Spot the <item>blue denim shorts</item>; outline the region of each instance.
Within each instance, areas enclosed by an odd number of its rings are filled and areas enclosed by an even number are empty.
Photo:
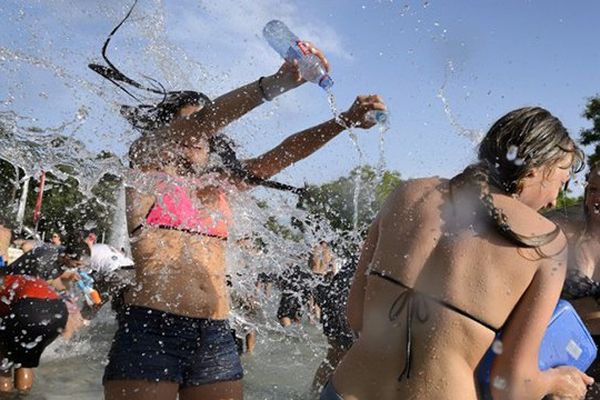
[[[338,393],[336,391],[331,382],[330,380],[325,386],[323,389],[319,398],[319,400],[343,400],[342,396]]]
[[[118,314],[118,326],[109,355],[109,362],[104,373],[103,382],[114,380],[139,380],[175,382],[185,387],[202,385],[225,381],[235,381],[243,378],[243,369],[229,325],[226,320],[213,320],[185,317],[139,306],[126,306]]]

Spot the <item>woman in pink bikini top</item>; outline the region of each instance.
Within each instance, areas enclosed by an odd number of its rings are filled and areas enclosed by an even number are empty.
[[[189,91],[161,93],[163,100],[155,105],[123,106],[122,113],[143,135],[131,145],[130,159],[134,181],[127,190],[127,216],[136,271],[136,283],[125,295],[125,308],[119,315],[119,323],[103,379],[106,399],[174,399],[178,396],[183,399],[242,399],[242,367],[227,324],[230,306],[225,274],[225,241],[232,218],[228,197],[259,184],[269,187],[287,187],[267,180],[288,166],[307,157],[350,126],[367,129],[375,125],[365,117],[370,110],[386,110],[379,95],[360,96],[338,120],[332,119],[288,137],[278,146],[255,158],[240,161],[219,131],[261,104],[303,84],[297,66],[286,62],[274,75],[261,78],[210,101],[204,94]],[[150,92],[157,92],[126,77],[105,57],[108,66],[90,65],[92,69],[120,86],[124,84]],[[328,68],[327,60],[319,50],[307,43],[307,47]],[[221,159],[219,168],[207,168],[211,155]]]

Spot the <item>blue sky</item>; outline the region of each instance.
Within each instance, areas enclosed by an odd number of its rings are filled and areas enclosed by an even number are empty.
[[[356,95],[378,93],[386,99],[391,115],[391,128],[385,139],[386,165],[407,177],[454,174],[474,159],[474,143],[463,132],[484,132],[496,118],[512,109],[526,105],[542,105],[561,118],[574,137],[589,124],[581,115],[587,98],[600,92],[599,54],[596,29],[600,6],[597,1],[413,1],[355,0],[335,1],[202,1],[194,0],[170,1],[140,0],[131,20],[117,33],[110,51],[113,61],[131,76],[149,75],[162,81],[169,89],[197,89],[213,97],[260,76],[275,72],[281,61],[261,37],[262,26],[271,19],[281,19],[300,36],[323,48],[331,63],[334,91],[340,109],[345,109]],[[123,155],[135,134],[117,114],[118,104],[130,102],[114,88],[86,68],[88,62],[100,60],[100,49],[107,34],[127,11],[130,2],[118,1],[65,0],[24,2],[8,0],[0,5],[3,22],[0,28],[0,111],[14,110],[23,117],[36,119],[21,123],[53,128],[66,121],[75,121],[66,131],[84,142],[92,153],[106,148]],[[263,106],[226,130],[240,143],[242,153],[249,156],[265,151],[292,133],[332,117],[324,91],[308,83],[297,90]],[[358,161],[357,153],[346,133],[341,135],[318,153],[281,174],[279,179],[296,184],[328,181],[348,172]],[[376,165],[379,155],[377,130],[357,132],[366,161]],[[446,114],[441,93],[452,116]]]

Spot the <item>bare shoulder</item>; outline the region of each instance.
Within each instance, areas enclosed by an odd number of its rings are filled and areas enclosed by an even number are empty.
[[[507,222],[513,231],[521,236],[528,237],[535,237],[545,235],[555,231],[557,229],[559,230],[558,234],[554,240],[540,248],[539,251],[546,255],[550,255],[549,259],[557,258],[562,259],[566,254],[567,240],[565,235],[559,225],[544,215],[526,205],[517,199],[506,195],[493,195],[495,206],[503,212],[507,219]]]
[[[386,203],[393,204],[410,205],[415,203],[432,194],[441,194],[447,187],[447,180],[437,177],[431,177],[427,178],[422,178],[403,181],[400,184],[387,199]]]

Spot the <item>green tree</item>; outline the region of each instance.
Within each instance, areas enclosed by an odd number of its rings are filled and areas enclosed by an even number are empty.
[[[354,222],[356,217],[357,227],[360,230],[368,226],[379,210],[387,197],[400,183],[400,173],[396,171],[384,171],[380,177],[372,166],[364,165],[353,169],[348,176],[343,176],[333,181],[320,185],[311,185],[307,186],[305,195],[300,199],[300,206],[306,208],[309,213],[326,219],[334,229],[341,231],[349,231],[354,229]],[[354,190],[358,186],[358,193]],[[355,199],[357,206],[355,211]]]
[[[588,158],[588,165],[592,165],[600,160],[600,95],[588,99],[583,116],[588,120],[592,122],[592,127],[581,131],[581,143],[584,145],[595,145],[594,150]]]
[[[561,191],[558,196],[556,208],[558,209],[562,209],[568,207],[581,203],[583,200],[583,196],[575,197],[570,196],[568,195],[572,192],[569,191],[565,192],[566,191]]]

